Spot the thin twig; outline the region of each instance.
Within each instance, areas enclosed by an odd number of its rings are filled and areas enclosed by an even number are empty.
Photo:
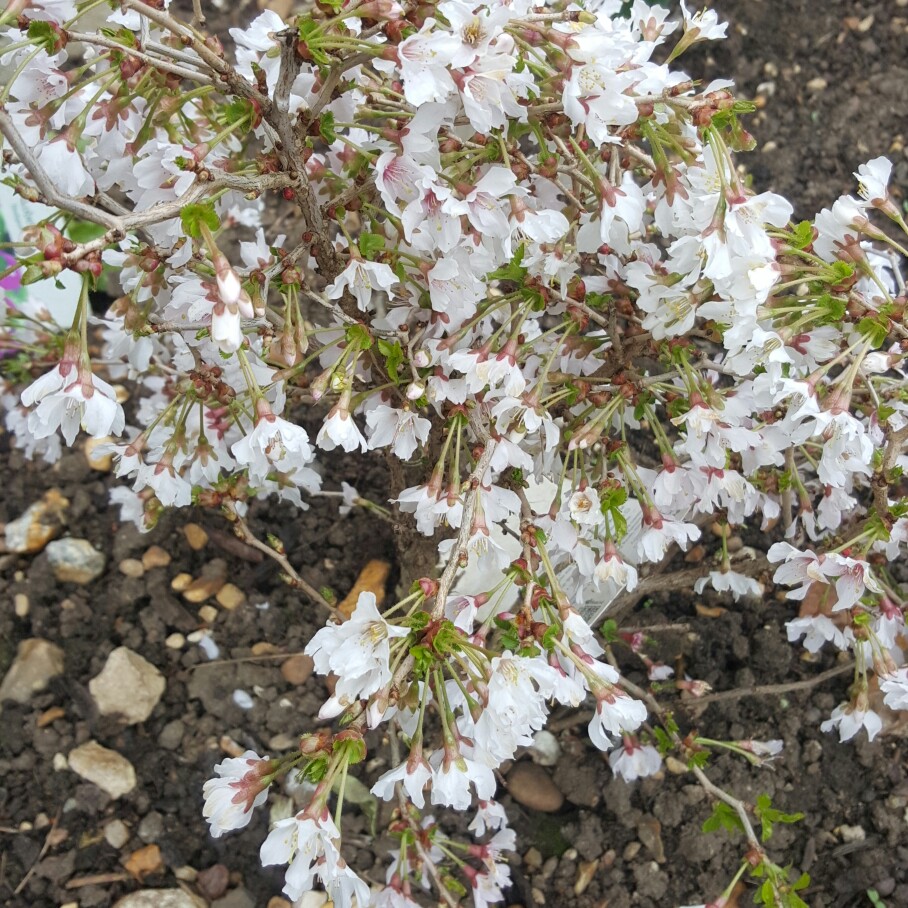
[[[328,610],[332,616],[340,621],[344,621],[344,616],[314,587],[300,575],[290,563],[284,554],[280,553],[258,539],[249,527],[245,519],[234,512],[231,516],[234,528],[240,538],[249,545],[267,555],[278,563],[285,573],[292,586],[301,590],[311,599]]]
[[[686,705],[696,708],[716,702],[739,699],[752,696],[777,695],[797,691],[807,690],[825,682],[830,679],[846,673],[852,670],[855,662],[849,661],[848,663],[836,666],[810,678],[793,682],[762,685],[728,690],[714,693],[686,701]]]
[[[37,856],[27,872],[18,885],[13,891],[14,896],[20,894],[36,871],[38,865],[50,849],[52,837],[57,827],[60,815],[60,810],[51,822],[51,824],[43,844]]]

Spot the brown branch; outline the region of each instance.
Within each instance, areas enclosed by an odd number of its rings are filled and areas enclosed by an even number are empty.
[[[879,466],[874,471],[871,481],[874,509],[879,516],[885,520],[892,519],[889,512],[888,493],[890,482],[889,474],[895,466],[898,457],[908,438],[908,423],[899,429],[889,432]]]
[[[850,661],[845,664],[836,666],[810,678],[793,682],[770,684],[733,689],[714,693],[686,701],[685,705],[694,709],[717,702],[739,699],[752,696],[777,695],[797,691],[808,690],[833,678],[851,671],[854,667],[854,662]]]
[[[122,0],[124,9],[132,9],[186,42],[199,56],[220,78],[230,90],[234,94],[255,102],[264,116],[271,109],[271,101],[237,73],[235,69],[221,57],[209,48],[205,42],[195,30],[178,21],[165,12],[156,9],[140,0]]]
[[[339,621],[344,621],[344,616],[325,597],[298,573],[283,553],[277,551],[257,538],[251,530],[243,517],[232,510],[230,518],[235,531],[240,538],[249,545],[267,555],[279,564],[284,571],[290,585],[304,592],[311,600],[325,608]]]

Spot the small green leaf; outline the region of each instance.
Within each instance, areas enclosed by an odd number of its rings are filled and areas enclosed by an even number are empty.
[[[805,220],[798,223],[792,232],[789,242],[792,247],[799,249],[804,249],[812,243],[813,239],[813,226],[810,222]]]
[[[212,204],[197,203],[184,206],[181,211],[181,222],[185,233],[190,237],[196,239],[201,236],[201,224],[205,225],[212,231],[217,229],[220,222],[217,214]]]
[[[372,233],[362,233],[357,239],[357,245],[364,258],[373,259],[377,253],[385,248],[385,238],[380,235]]]
[[[327,111],[320,116],[319,121],[319,133],[326,143],[330,145],[336,141],[335,122],[335,118],[333,112]]]
[[[743,825],[735,810],[730,806],[719,800],[714,807],[713,812],[709,818],[705,821],[702,827],[703,831],[708,833],[717,831],[723,829],[729,832],[744,832]]]
[[[864,317],[858,322],[857,327],[858,332],[869,342],[874,349],[881,347],[885,344],[889,331],[888,318],[878,315]]]
[[[27,34],[30,41],[35,43],[44,50],[47,54],[51,55],[55,53],[55,49],[60,36],[50,21],[34,20],[29,22]]]
[[[373,345],[373,340],[372,336],[364,324],[358,324],[348,325],[345,330],[346,342],[350,346],[360,350],[369,350]]]

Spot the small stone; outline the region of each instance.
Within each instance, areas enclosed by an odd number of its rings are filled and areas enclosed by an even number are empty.
[[[260,641],[252,645],[251,650],[251,654],[255,656],[272,655],[278,655],[281,651],[280,647],[272,643],[265,641]]]
[[[102,715],[119,715],[130,725],[141,723],[148,718],[161,698],[166,686],[165,679],[157,668],[138,654],[126,647],[119,647],[110,653],[102,671],[89,682],[89,689]]]
[[[232,583],[225,583],[216,594],[216,601],[224,608],[231,611],[243,605],[246,601],[246,597],[244,592]]]
[[[199,872],[197,879],[198,888],[203,896],[210,901],[220,898],[227,890],[229,883],[229,869],[223,864],[216,864]]]
[[[637,841],[631,841],[625,848],[622,854],[623,861],[630,862],[640,853],[642,847],[641,843]]]
[[[127,872],[137,880],[142,880],[145,876],[157,872],[163,868],[163,862],[159,846],[155,844],[149,844],[131,853],[122,863]]]
[[[137,835],[143,842],[150,843],[157,842],[163,836],[164,830],[163,818],[161,814],[156,811],[153,811],[141,819],[137,831]]]
[[[113,451],[105,447],[114,443],[114,439],[108,435],[104,437],[91,437],[86,440],[83,448],[87,462],[90,468],[98,472],[106,473],[111,471],[113,464]]]
[[[838,836],[842,842],[848,844],[862,842],[866,840],[866,833],[862,826],[855,825],[841,825],[833,830],[834,834]]]
[[[637,826],[637,834],[640,841],[643,844],[658,863],[665,863],[666,859],[664,848],[661,836],[661,823],[655,818],[648,817],[641,819]]]
[[[217,618],[219,613],[218,613],[217,609],[210,605],[206,605],[199,609],[198,612],[199,617],[205,624],[212,624]]]
[[[125,823],[119,819],[114,819],[105,825],[104,830],[104,837],[106,842],[113,848],[118,850],[125,846],[129,839],[131,834],[129,829]]]
[[[199,604],[216,595],[226,582],[223,573],[210,571],[207,565],[201,576],[190,583],[182,592],[184,599],[193,604]]]
[[[165,640],[165,646],[171,649],[177,650],[182,649],[186,642],[185,636],[180,633],[176,632],[169,635]]]
[[[806,88],[810,91],[821,91],[825,89],[828,84],[827,80],[821,77],[816,77],[806,82]]]
[[[194,897],[181,889],[150,889],[136,891],[126,896],[115,903],[114,908],[204,908],[205,902]]]
[[[212,902],[211,908],[254,908],[255,903],[252,897],[243,887],[239,887],[230,891],[223,897]]]
[[[188,865],[183,865],[183,866],[175,868],[173,872],[176,879],[186,882],[194,883],[197,879],[199,874],[196,869]]]
[[[546,898],[544,894],[540,888],[533,887],[531,890],[531,895],[535,904],[540,905],[546,905]]]
[[[684,560],[688,563],[699,563],[705,558],[707,551],[703,545],[697,544],[690,549],[685,555]]]
[[[531,869],[537,869],[541,867],[543,863],[542,855],[537,848],[531,847],[526,853],[523,858],[525,865]]]
[[[189,574],[184,572],[176,575],[171,582],[171,588],[177,592],[183,592],[194,582],[193,577]]]
[[[19,593],[14,596],[14,612],[17,618],[24,618],[28,616],[30,609],[30,602],[28,596],[22,593]]]
[[[122,384],[116,384],[111,386],[115,393],[115,398],[118,403],[122,404],[126,402],[131,398],[129,392]]]
[[[13,700],[19,703],[26,703],[32,695],[46,689],[51,679],[63,673],[64,657],[63,650],[54,644],[41,638],[29,638],[20,643],[17,650],[17,655],[0,684],[0,703],[5,700]]]
[[[279,733],[269,739],[268,744],[269,749],[273,751],[285,751],[296,747],[300,739],[285,733]]]
[[[254,708],[254,701],[250,694],[244,690],[240,689],[233,690],[232,700],[240,709],[247,710]]]
[[[266,908],[292,908],[292,904],[285,899],[275,896],[268,900]],[[310,893],[306,893],[307,896]]]
[[[159,546],[153,545],[144,553],[141,560],[144,568],[148,570],[159,567],[164,567],[170,564],[171,560],[171,555]]]
[[[41,713],[36,722],[37,728],[43,728],[48,726],[58,719],[63,718],[66,713],[62,707],[56,706],[48,709]]]
[[[105,555],[94,548],[88,540],[78,538],[69,537],[50,542],[46,548],[49,562],[56,579],[61,582],[68,582],[84,585],[90,583],[103,573],[106,561]]]
[[[160,747],[166,750],[175,751],[180,745],[185,733],[185,724],[178,718],[167,723],[161,731],[157,740]]]
[[[206,531],[200,525],[193,523],[189,523],[184,526],[183,531],[189,545],[194,551],[199,551],[205,547],[209,541],[209,537]]]
[[[53,755],[52,766],[55,772],[61,772],[69,769],[69,764],[66,756],[60,752]]]
[[[131,763],[119,753],[104,747],[95,741],[89,741],[70,752],[68,760],[69,768],[79,776],[94,784],[115,799],[129,793],[136,787],[137,781],[135,771]]]
[[[677,775],[684,775],[689,771],[687,766],[681,761],[670,755],[666,757],[665,764],[669,773]]]
[[[142,562],[137,559],[129,558],[121,561],[118,566],[119,571],[125,576],[135,578],[141,578],[145,572],[145,568]]]
[[[314,664],[313,660],[310,656],[303,654],[297,654],[292,656],[282,663],[280,669],[282,675],[287,682],[294,685],[300,685],[305,683],[312,675],[314,668]]]
[[[530,809],[545,812],[555,812],[561,808],[564,802],[564,796],[543,768],[531,762],[517,762],[508,774],[506,782],[508,791],[517,802]]]
[[[222,751],[231,757],[240,757],[246,750],[246,749],[227,735],[223,735],[219,740],[219,745]]]
[[[59,535],[63,526],[65,512],[70,502],[54,488],[45,493],[43,499],[33,504],[18,518],[7,524],[5,530],[5,540],[7,551],[16,553],[35,554],[42,551],[48,543]]]
[[[598,859],[588,862],[584,862],[579,865],[577,877],[574,886],[574,891],[575,895],[579,896],[587,889],[595,874],[599,865]]]
[[[297,904],[297,908],[320,908],[328,903],[327,893],[324,892],[311,890],[303,895],[301,900]]]
[[[353,587],[337,607],[340,613],[349,619],[356,607],[359,596],[362,592],[373,592],[379,605],[384,600],[386,583],[392,566],[387,562],[373,558],[365,566],[360,573]]]

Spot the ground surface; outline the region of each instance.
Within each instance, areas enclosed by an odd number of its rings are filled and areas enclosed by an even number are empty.
[[[67,531],[111,551],[104,574],[86,587],[55,581],[45,556],[0,556],[0,676],[25,638],[42,637],[63,647],[65,672],[23,706],[7,702],[0,718],[0,903],[16,908],[65,905],[108,906],[136,888],[186,886],[220,908],[264,906],[280,889],[280,873],[261,870],[256,855],[268,818],[261,812],[244,833],[213,842],[201,817],[201,785],[228,749],[237,745],[273,754],[292,747],[295,733],[310,729],[326,689],[318,677],[296,684],[282,654],[298,653],[323,616],[280,582],[275,565],[234,544],[221,517],[200,512],[169,517],[147,537],[121,525],[106,502],[110,476],[90,470],[80,452],[71,453],[53,470],[25,463],[0,437],[0,521],[10,521],[53,487],[70,499]],[[761,142],[777,147],[745,158],[757,187],[786,193],[804,217],[852,188],[851,171],[869,157],[889,152],[904,190],[908,167],[902,148],[908,11],[901,0],[869,3],[735,1],[716,4],[732,24],[728,43],[695,53],[688,67],[701,77],[735,76],[742,95],[766,99],[751,129]],[[681,709],[680,723],[715,738],[783,738],[786,748],[774,771],[756,770],[726,756],[714,761],[713,778],[748,801],[765,792],[782,809],[805,811],[805,821],[776,833],[774,851],[814,878],[805,898],[810,906],[867,906],[871,886],[892,906],[908,905],[908,778],[904,740],[893,736],[840,747],[818,725],[845,693],[845,675],[805,691],[713,703],[697,714]],[[694,903],[718,894],[737,865],[741,850],[722,836],[699,833],[710,808],[688,775],[671,775],[631,786],[613,777],[606,763],[567,715],[557,714],[561,761],[550,773],[564,789],[565,804],[556,814],[528,811],[500,788],[520,836],[510,903],[565,908],[652,908]],[[833,662],[806,663],[783,639],[790,607],[769,596],[765,603],[731,606],[712,616],[697,612],[694,598],[652,603],[632,616],[634,626],[677,625],[674,631],[656,633],[653,654],[722,690],[813,677]],[[334,501],[324,499],[303,516],[284,508],[257,508],[254,527],[280,535],[290,559],[315,585],[330,584],[343,596],[369,558],[391,558],[391,540],[383,525],[358,514],[339,519]],[[112,649],[125,644],[159,668],[168,682],[163,698],[147,721],[130,727],[98,714],[88,687]],[[121,754],[136,767],[136,790],[115,801],[54,761],[91,738]],[[197,577],[217,559],[248,600],[232,611],[215,604],[205,620],[170,585],[181,571]],[[388,843],[369,840],[367,818],[352,809],[344,838],[360,844],[351,862],[365,876],[379,880]],[[385,496],[382,470],[349,460],[327,462],[326,488],[338,488],[341,476],[378,500]],[[172,560],[137,577],[121,573],[123,559],[140,559],[155,544]],[[175,648],[174,633],[187,636],[206,626],[221,649],[215,665],[191,642]],[[149,843],[161,849],[141,883],[123,864]],[[183,526],[190,519],[206,528],[210,540],[198,551],[190,547]],[[370,742],[370,776],[378,775],[387,756],[377,740]],[[237,688],[252,696],[253,708],[243,711],[232,700]]]

